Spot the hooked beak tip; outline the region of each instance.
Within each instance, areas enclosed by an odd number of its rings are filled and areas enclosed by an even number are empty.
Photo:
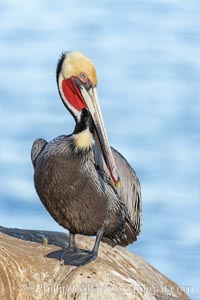
[[[115,187],[119,188],[121,186],[121,182],[119,176],[116,183],[115,181]]]
[[[110,172],[111,176],[114,183],[115,187],[119,188],[121,185],[121,181],[119,176],[116,170],[116,169],[115,169],[111,171],[110,169]]]

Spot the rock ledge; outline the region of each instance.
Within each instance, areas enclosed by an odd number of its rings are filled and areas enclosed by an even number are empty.
[[[12,300],[29,299],[45,300],[58,299],[105,300],[105,299],[158,300],[189,299],[187,295],[173,282],[138,256],[120,247],[112,248],[106,244],[101,243],[99,254],[97,259],[86,266],[78,267],[62,265],[62,262],[56,259],[56,254],[60,247],[66,247],[67,235],[63,233],[43,231],[29,230],[11,229],[0,227],[0,299]],[[83,237],[77,237],[77,243],[81,248],[92,247],[94,242],[93,238]],[[52,258],[45,257],[48,253]]]

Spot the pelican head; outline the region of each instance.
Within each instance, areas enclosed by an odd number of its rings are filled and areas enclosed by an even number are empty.
[[[95,67],[93,63],[84,55],[76,51],[68,52],[62,54],[57,66],[57,83],[59,92],[62,100],[64,104],[73,116],[76,122],[80,121],[83,108],[84,109],[88,109],[92,117],[94,124],[95,135],[99,146],[111,176],[116,186],[118,186],[120,181],[119,178],[112,153],[108,140],[99,104],[96,87],[97,85],[97,76]]]

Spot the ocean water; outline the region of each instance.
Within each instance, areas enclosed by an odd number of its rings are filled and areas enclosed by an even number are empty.
[[[42,137],[49,140],[59,135],[73,132],[74,121],[59,99],[55,77],[56,64],[60,53],[65,50],[78,50],[89,56],[95,64],[98,72],[98,94],[110,142],[119,151],[124,155],[137,172],[142,186],[143,206],[143,227],[137,243],[128,248],[141,256],[182,287],[187,287],[191,299],[200,299],[200,117],[200,2],[196,0],[165,0],[85,1],[76,0],[58,2],[33,0],[25,1],[1,0],[0,8],[0,132],[0,226],[53,230],[62,230],[45,211],[35,192],[33,185],[33,171],[30,159],[30,149],[35,138]]]

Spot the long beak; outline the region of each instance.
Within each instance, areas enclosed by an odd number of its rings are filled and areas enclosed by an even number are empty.
[[[90,112],[94,122],[96,131],[97,138],[100,145],[100,149],[103,155],[104,159],[109,171],[113,181],[114,181],[115,186],[120,186],[120,180],[112,153],[105,128],[101,111],[99,104],[96,87],[92,87],[88,92],[81,84],[80,90],[81,88],[81,93]]]

